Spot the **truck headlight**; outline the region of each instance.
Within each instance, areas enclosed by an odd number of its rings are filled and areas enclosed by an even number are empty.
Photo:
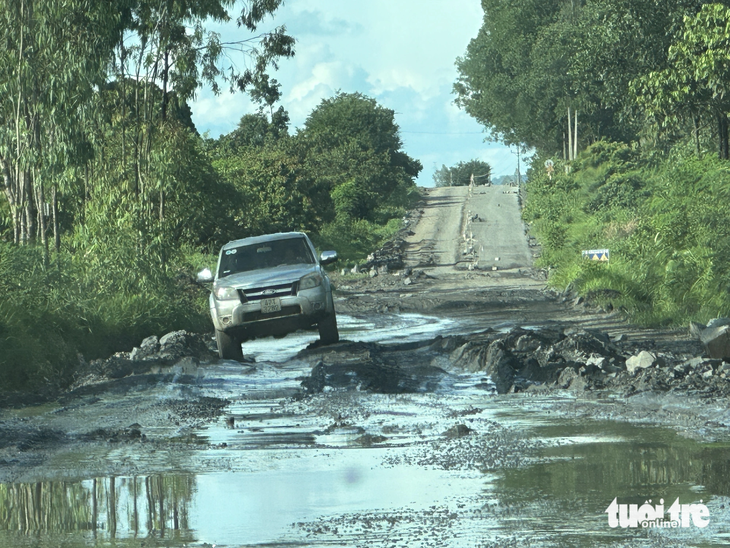
[[[214,293],[215,298],[220,301],[235,300],[240,300],[238,292],[235,288],[223,286],[221,287],[215,288]]]
[[[303,290],[308,289],[312,289],[321,285],[323,280],[322,276],[317,274],[313,274],[305,277],[301,279],[299,285],[299,289]]]

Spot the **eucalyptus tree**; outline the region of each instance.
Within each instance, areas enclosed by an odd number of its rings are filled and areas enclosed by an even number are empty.
[[[104,81],[113,43],[120,34],[123,10],[112,10],[108,3],[89,3],[82,0],[71,0],[61,3],[50,0],[5,0],[4,9],[0,11],[0,140],[0,170],[12,220],[14,241],[27,243],[39,236],[47,249],[46,228],[46,193],[49,188],[55,198],[57,175],[67,166],[75,162],[83,148],[84,137],[79,130],[95,88]],[[54,229],[58,230],[54,213]]]
[[[57,248],[59,244],[58,201],[70,207],[77,200],[80,210],[65,212],[65,218],[84,223],[95,201],[116,203],[110,223],[136,218],[131,230],[163,232],[167,193],[175,190],[164,173],[152,164],[174,156],[165,133],[176,134],[189,118],[187,102],[201,85],[209,85],[218,93],[223,82],[234,90],[247,91],[261,104],[271,107],[278,96],[278,83],[267,75],[279,58],[294,55],[294,41],[281,26],[262,33],[258,27],[279,8],[282,0],[120,0],[114,3],[79,0],[4,0],[0,16],[0,174],[16,243],[28,243],[39,237],[47,247],[46,212],[52,215]],[[241,37],[227,43],[205,26],[210,22],[223,22],[235,19],[241,29]],[[118,187],[128,194],[120,203],[110,198]],[[51,207],[45,206],[50,193]]]
[[[484,22],[477,37],[470,42],[465,55],[457,60],[459,75],[454,87],[457,103],[495,135],[509,144],[525,144],[548,154],[556,154],[566,150],[565,144],[578,110],[581,129],[579,135],[583,146],[601,138],[625,141],[637,140],[644,122],[642,109],[638,109],[629,85],[633,80],[668,66],[667,48],[680,30],[683,16],[695,13],[702,4],[702,0],[526,0],[509,4],[495,0],[483,0]]]
[[[718,155],[720,159],[729,159],[728,115],[730,108],[730,8],[721,4],[705,4],[697,15],[685,16],[680,34],[668,49],[669,65],[662,70],[653,71],[633,82],[633,89],[639,101],[650,117],[665,128],[675,126],[686,120],[690,120],[697,153],[700,149],[700,119],[713,119],[716,125],[715,133],[718,145]]]

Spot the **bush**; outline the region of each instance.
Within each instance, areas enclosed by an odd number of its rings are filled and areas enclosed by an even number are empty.
[[[161,335],[175,329],[204,330],[211,329],[203,292],[190,285],[186,274],[189,270],[179,264],[162,267],[147,263],[143,269],[139,260],[132,260],[136,252],[119,245],[113,251],[103,247],[73,255],[65,252],[53,257],[49,267],[43,267],[41,249],[0,243],[0,339],[0,384],[6,388],[27,389],[49,382],[60,387],[70,382],[79,362],[78,352],[90,359],[106,356],[118,350],[129,350],[143,338],[151,334]]]
[[[561,290],[570,284],[583,294],[624,309],[634,321],[644,324],[685,324],[690,320],[705,322],[714,317],[730,315],[730,211],[717,205],[726,201],[730,192],[730,169],[714,157],[674,156],[660,160],[654,157],[645,158],[626,145],[599,142],[586,150],[573,165],[571,174],[558,176],[552,182],[539,170],[533,170],[529,178],[527,204],[524,214],[543,246],[542,265],[555,267],[551,272],[550,283]],[[596,264],[582,259],[580,251],[593,248],[610,248],[611,263]]]

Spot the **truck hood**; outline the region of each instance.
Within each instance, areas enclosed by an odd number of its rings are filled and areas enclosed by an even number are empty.
[[[233,274],[221,279],[216,280],[215,287],[233,287],[237,289],[247,289],[277,285],[295,282],[310,274],[319,273],[320,269],[319,265],[305,264],[298,265],[284,265],[267,269],[263,269]]]

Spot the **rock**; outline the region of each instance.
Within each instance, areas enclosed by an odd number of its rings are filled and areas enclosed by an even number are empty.
[[[135,347],[130,354],[130,359],[133,361],[140,361],[150,359],[154,359],[155,354],[160,350],[160,343],[157,336],[152,335],[143,340],[139,347]]]
[[[579,374],[571,367],[566,367],[560,374],[557,381],[557,386],[560,388],[568,388],[571,383],[575,378],[579,377]]]
[[[711,358],[719,359],[730,358],[730,325],[722,325],[707,328],[701,332],[700,340],[704,345],[708,353]]]
[[[631,357],[626,361],[626,368],[628,372],[633,374],[637,369],[645,369],[653,366],[659,362],[656,355],[647,351],[641,351],[639,354]]]
[[[689,334],[695,338],[700,339],[702,331],[707,328],[706,326],[695,322],[689,322]]]
[[[374,268],[370,270],[369,275],[370,278],[374,278],[374,277],[378,276],[378,274],[377,269]]]
[[[683,363],[682,366],[687,370],[693,370],[698,368],[705,363],[705,359],[701,357],[695,357]]]
[[[450,428],[443,433],[444,436],[450,438],[460,438],[469,435],[474,432],[471,428],[463,424],[459,424]]]
[[[381,435],[377,435],[365,434],[353,440],[355,443],[364,447],[369,447],[375,444],[381,443],[387,440],[388,438]]]
[[[529,334],[524,334],[519,337],[515,343],[514,350],[520,352],[533,352],[538,349],[541,345],[541,341],[534,337]]]
[[[611,338],[611,341],[615,343],[624,342],[627,338],[625,334],[620,334]]]
[[[412,284],[413,283],[411,278],[409,277],[408,277],[404,279],[403,284],[407,286]]]
[[[605,368],[609,360],[604,356],[592,355],[594,356],[589,357],[585,364],[588,366],[592,365],[601,369]]]
[[[141,342],[140,347],[142,349],[152,349],[157,350],[161,344],[157,336],[153,335],[146,338]]]
[[[724,317],[720,318],[715,318],[709,321],[707,325],[707,329],[712,328],[725,326],[730,325],[730,318]]]
[[[341,275],[344,276],[348,274],[348,270],[346,268],[342,268],[344,269],[341,269]]]
[[[388,274],[389,270],[387,262],[386,264],[384,264],[377,269],[379,274]]]
[[[360,270],[359,265],[356,264],[350,271],[353,274],[359,274]]]

